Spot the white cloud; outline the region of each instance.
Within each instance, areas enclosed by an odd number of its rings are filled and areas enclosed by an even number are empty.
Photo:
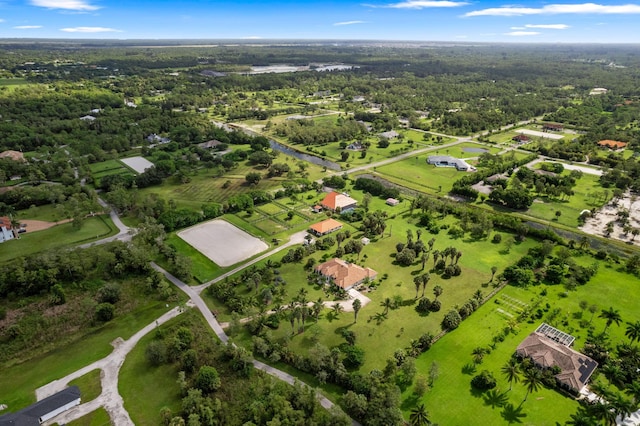
[[[570,28],[570,26],[565,24],[527,24],[526,23],[525,28],[549,29],[551,29],[562,30]]]
[[[541,34],[539,32],[523,31],[511,31],[513,32],[505,33],[504,34],[504,35],[509,36],[518,36],[516,37],[525,36],[533,36]]]
[[[60,31],[72,33],[90,33],[111,32],[121,32],[123,31],[111,28],[101,27],[73,27],[69,28],[61,28]]]
[[[359,24],[363,24],[367,22],[365,21],[354,20],[354,21],[337,22],[332,25],[335,26],[341,26]]]
[[[40,25],[22,25],[20,26],[15,26],[12,28],[17,29],[38,29],[43,27]]]
[[[435,8],[448,8],[464,6],[469,4],[468,2],[460,1],[436,0],[408,0],[398,3],[394,3],[383,5],[374,5],[368,4],[365,6],[374,7],[390,8],[405,9],[412,9]]]
[[[251,40],[255,40],[262,39],[262,37],[260,36],[244,36],[246,37],[242,37],[242,39]]]
[[[525,27],[514,27],[516,26],[509,28],[512,30],[524,30],[527,28]]]
[[[92,5],[87,2],[83,0],[31,0],[30,2],[33,6],[37,6],[42,7],[53,9],[60,9],[80,11],[93,11],[101,8],[98,6]]]
[[[603,5],[592,3],[583,3],[581,4],[552,4],[546,5],[540,8],[520,7],[508,6],[478,10],[466,13],[464,16],[470,17],[473,16],[511,16],[534,15],[567,14],[640,14],[640,5],[635,4],[615,5]]]

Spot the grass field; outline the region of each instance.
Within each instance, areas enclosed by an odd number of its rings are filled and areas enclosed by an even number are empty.
[[[189,257],[192,263],[192,273],[195,279],[196,283],[200,284],[208,281],[214,278],[218,274],[223,272],[224,268],[220,267],[213,262],[174,233],[170,233],[167,238],[167,244],[171,245],[180,253]]]
[[[110,418],[108,414],[104,408],[101,407],[96,410],[72,422],[68,423],[68,426],[110,426],[112,423]]]
[[[117,229],[108,216],[107,214],[103,217],[95,216],[86,219],[83,223],[82,228],[78,230],[74,229],[71,223],[64,223],[45,230],[29,233],[20,234],[20,239],[12,240],[3,244],[0,247],[0,262],[6,261],[11,259],[61,247],[82,243],[89,242],[112,235],[117,234]]]
[[[431,420],[442,425],[473,424],[502,424],[506,422],[502,408],[491,408],[478,393],[471,388],[470,381],[475,373],[469,373],[464,365],[472,364],[472,350],[477,347],[487,347],[492,341],[492,337],[507,325],[508,316],[500,313],[498,309],[516,314],[505,301],[510,298],[530,305],[540,299],[543,318],[520,323],[516,330],[517,334],[510,334],[491,351],[477,368],[478,372],[485,369],[493,372],[498,382],[499,390],[508,394],[509,402],[518,407],[527,393],[521,384],[515,383],[512,391],[508,393],[509,385],[499,370],[505,364],[519,343],[543,321],[577,337],[574,346],[578,351],[582,348],[588,331],[579,324],[581,320],[590,320],[590,312],[583,312],[579,306],[581,300],[598,307],[591,324],[597,333],[604,329],[605,320],[597,316],[600,310],[612,307],[620,311],[623,321],[632,321],[640,316],[640,308],[633,299],[625,296],[634,293],[637,281],[628,274],[618,271],[618,265],[599,262],[600,268],[590,282],[567,293],[563,286],[538,285],[525,289],[506,286],[493,301],[486,304],[464,321],[459,328],[443,337],[427,352],[417,360],[419,374],[427,376],[433,362],[438,364],[440,374],[431,390],[419,401],[408,390],[403,393],[403,409],[406,415],[416,403],[424,402],[431,415]],[[523,423],[534,425],[552,425],[565,422],[578,406],[577,402],[553,390],[544,388],[529,397],[522,405]],[[612,342],[626,341],[623,327],[612,326],[608,331]],[[591,264],[595,259],[577,252],[574,257],[580,264]]]
[[[359,344],[366,350],[366,357],[363,371],[367,372],[374,368],[382,369],[394,350],[408,346],[410,341],[429,331],[437,335],[440,329],[440,323],[445,313],[455,305],[461,305],[479,289],[486,294],[491,291],[491,287],[486,287],[491,275],[491,267],[496,265],[500,271],[533,245],[533,240],[513,246],[509,255],[501,255],[497,246],[488,241],[473,241],[465,239],[452,239],[444,231],[437,235],[434,248],[439,250],[452,245],[464,252],[459,263],[463,271],[461,276],[444,279],[432,272],[425,297],[433,298],[432,290],[435,285],[441,285],[445,291],[439,299],[442,303],[442,311],[421,317],[415,310],[415,288],[412,277],[421,272],[420,261],[409,267],[402,267],[394,264],[395,244],[405,242],[407,230],[411,229],[415,235],[417,228],[414,224],[408,223],[406,218],[399,217],[387,221],[387,229],[393,228],[392,235],[375,239],[363,249],[359,261],[354,255],[348,255],[344,258],[362,265],[373,267],[381,280],[380,285],[365,295],[373,301],[360,311],[357,324],[353,324],[353,313],[342,313],[335,319],[326,309],[319,323],[322,344],[332,347],[344,341],[339,334],[341,329],[348,328],[356,332]],[[301,264],[287,265],[280,267],[281,275],[287,282],[287,294],[291,297],[302,287],[309,291],[308,300],[314,300],[322,289],[317,289],[306,283],[306,277]],[[294,350],[305,352],[312,346],[311,333],[305,333],[292,338],[290,345]],[[399,296],[403,302],[401,307],[390,310],[383,319],[381,303],[385,298]],[[292,332],[289,324],[283,322],[275,334],[283,336]],[[426,232],[422,235],[422,241],[427,241],[433,236]],[[319,252],[313,255],[319,261],[324,252]],[[431,269],[433,261],[429,259],[426,270]],[[447,219],[441,224],[453,224],[452,219]],[[354,232],[354,238],[361,238],[360,232]],[[335,247],[328,252],[330,257]],[[273,260],[280,260],[281,254]]]
[[[173,179],[168,179],[161,185],[138,190],[141,195],[152,193],[158,194],[162,198],[166,200],[174,200],[179,207],[185,207],[195,209],[200,209],[204,203],[217,202],[223,202],[233,195],[245,193],[251,190],[259,190],[270,191],[281,187],[285,178],[266,178],[267,170],[253,167],[245,164],[241,164],[236,168],[221,177],[214,177],[210,170],[199,170],[196,175],[190,176],[191,181],[183,184]],[[246,174],[253,171],[258,171],[264,178],[255,186],[247,185],[245,178]],[[306,170],[309,174],[308,179],[315,180],[323,176],[320,167],[309,164]],[[297,160],[292,157],[281,155],[273,162],[287,163],[292,170],[297,170]]]
[[[436,167],[426,163],[427,157],[436,153],[432,152],[376,168],[376,172],[392,182],[423,192],[431,194],[445,194],[450,191],[453,182],[463,176],[465,172],[460,172],[452,167]]]
[[[17,217],[20,219],[40,220],[42,221],[55,222],[61,219],[60,212],[56,210],[56,205],[52,204],[48,204],[40,206],[34,206],[27,209],[17,211]]]
[[[577,184],[573,189],[574,195],[565,200],[553,199],[547,196],[538,197],[527,211],[528,215],[549,221],[556,221],[561,224],[572,227],[578,227],[578,218],[583,210],[589,210],[595,207],[599,207],[603,205],[602,199],[594,195],[603,189],[600,184],[598,176],[591,175],[584,173],[581,178],[577,180]],[[555,211],[560,211],[561,215],[558,219],[555,215]],[[569,174],[568,170],[562,174]]]
[[[96,398],[101,394],[102,390],[100,377],[101,375],[101,369],[95,369],[84,375],[70,382],[68,386],[78,386],[80,390],[82,401],[84,403],[91,401]]]
[[[142,307],[134,312],[121,316],[86,334],[79,337],[75,341],[69,342],[43,355],[24,362],[0,365],[2,372],[0,376],[0,401],[8,405],[10,411],[15,411],[27,406],[35,401],[35,389],[64,376],[109,354],[112,350],[110,342],[119,336],[126,340],[139,330],[170,309],[165,306],[165,302],[154,300],[149,300]]]
[[[125,401],[124,405],[134,423],[143,426],[154,426],[161,423],[160,410],[166,406],[175,412],[180,410],[180,389],[176,382],[178,370],[172,365],[163,365],[156,367],[151,366],[145,356],[145,350],[147,346],[155,337],[155,333],[150,333],[139,341],[135,348],[129,353],[120,371],[118,384],[119,392]],[[164,324],[159,328],[164,330],[183,319],[179,318]],[[189,315],[186,313],[181,316]]]
[[[100,179],[106,176],[115,175],[128,175],[132,176],[136,174],[135,173],[119,161],[114,159],[102,162],[90,164],[89,168],[94,179],[94,186],[100,186]]]

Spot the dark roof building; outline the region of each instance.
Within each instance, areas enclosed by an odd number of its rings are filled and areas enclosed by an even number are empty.
[[[0,416],[0,426],[38,426],[42,423],[75,406],[80,405],[80,389],[76,386],[71,386],[55,394],[43,399],[20,411]]]
[[[529,358],[539,367],[544,369],[557,367],[561,370],[555,377],[558,383],[563,387],[578,393],[587,383],[598,364],[595,360],[571,348],[562,342],[573,342],[572,336],[544,324],[532,333],[523,340],[517,348],[516,353],[523,358]]]

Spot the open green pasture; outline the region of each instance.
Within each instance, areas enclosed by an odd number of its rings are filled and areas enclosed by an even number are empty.
[[[437,167],[426,163],[427,156],[436,154],[432,152],[427,154],[423,154],[376,168],[376,172],[390,181],[406,187],[430,194],[445,194],[451,189],[453,182],[463,176],[465,172],[458,171],[452,167]]]
[[[434,361],[438,365],[439,375],[433,386],[423,398],[418,399],[408,390],[403,393],[403,409],[407,415],[416,404],[424,403],[431,416],[431,420],[443,425],[472,424],[504,424],[509,417],[504,418],[504,408],[492,408],[479,393],[471,388],[470,381],[474,375],[485,369],[491,371],[498,382],[499,392],[506,392],[510,403],[518,408],[527,393],[522,384],[514,382],[513,389],[509,392],[509,384],[499,370],[514,352],[518,344],[543,321],[576,337],[574,348],[582,350],[589,326],[597,333],[605,329],[605,320],[598,317],[601,310],[612,307],[620,312],[623,322],[621,326],[612,325],[607,331],[613,344],[628,340],[624,335],[624,321],[633,321],[640,316],[640,308],[628,294],[634,294],[638,280],[620,270],[619,265],[599,261],[599,271],[587,284],[569,292],[561,285],[550,286],[541,284],[524,289],[507,286],[496,296],[463,322],[459,328],[443,337],[427,352],[417,359],[418,374],[427,377]],[[579,405],[576,401],[554,390],[544,388],[529,397],[522,405],[522,423],[534,425],[553,425],[566,422]],[[495,347],[473,371],[472,351],[477,347],[489,348],[493,338],[506,328],[517,316],[524,305],[535,306],[536,318],[519,323],[515,329],[515,333],[508,334],[503,342],[497,342]],[[580,264],[590,264],[596,262],[594,258],[574,251],[574,259]],[[581,300],[597,308],[594,315],[580,308]]]
[[[8,405],[10,411],[15,411],[27,406],[35,401],[35,389],[52,381],[56,380],[108,355],[113,349],[110,343],[118,337],[128,339],[139,330],[167,311],[166,302],[153,299],[147,299],[134,311],[115,318],[111,321],[86,333],[69,337],[56,343],[56,339],[51,339],[54,349],[42,355],[22,362],[15,360],[0,366],[2,373],[0,377],[0,401]]]
[[[115,234],[118,230],[107,215],[103,215],[103,217],[97,216],[86,218],[83,223],[81,229],[74,229],[70,222],[58,225],[48,229],[30,233],[30,232],[20,234],[20,238],[9,241],[3,244],[0,250],[0,262],[16,258],[21,256],[25,256],[39,252],[81,243],[86,243]]]
[[[56,204],[46,204],[39,206],[33,206],[27,209],[19,210],[17,214],[18,219],[25,219],[46,221],[51,222],[55,222],[60,219],[60,212],[56,210]]]
[[[583,173],[582,177],[578,179],[575,187],[573,188],[574,194],[565,200],[550,197],[545,195],[537,197],[535,201],[527,211],[528,215],[541,219],[552,221],[572,227],[578,227],[578,218],[583,210],[590,210],[596,207],[601,207],[605,202],[603,197],[599,195],[604,190],[600,185],[598,176]],[[556,211],[560,211],[561,215],[558,219],[555,215]],[[566,171],[562,174],[569,174],[571,171]]]
[[[212,171],[204,169],[200,170],[194,175],[189,176],[191,181],[187,183],[178,182],[174,179],[167,179],[163,184],[138,190],[142,195],[154,193],[166,200],[174,200],[179,207],[198,209],[205,203],[218,202],[220,203],[235,195],[245,193],[251,190],[258,190],[271,191],[281,187],[284,180],[282,177],[272,178],[266,178],[267,170],[263,168],[258,168],[242,163],[238,167],[220,177],[214,176]],[[298,159],[281,154],[273,162],[286,163],[296,172]],[[245,177],[248,173],[255,171],[261,173],[263,178],[257,185],[251,186],[246,182]],[[321,169],[317,166],[308,163],[306,171],[309,175],[308,179],[319,179],[322,175]]]
[[[90,170],[93,178],[95,182],[94,185],[99,187],[100,183],[100,179],[106,176],[115,175],[134,175],[135,173],[118,160],[112,159],[113,160],[108,160],[98,163],[94,163],[89,165]]]
[[[434,236],[425,231],[420,238],[425,242],[435,236],[434,250],[441,250],[452,245],[464,253],[459,262],[462,269],[461,276],[445,279],[433,272],[424,296],[433,299],[433,287],[439,285],[445,290],[439,299],[442,304],[442,311],[421,317],[415,310],[415,287],[413,281],[414,276],[423,273],[419,260],[407,268],[394,263],[397,243],[406,242],[407,231],[412,230],[415,239],[417,228],[414,220],[405,216],[387,220],[387,230],[384,236],[375,238],[364,247],[359,258],[352,254],[342,258],[375,269],[378,273],[379,284],[373,290],[363,293],[373,301],[361,310],[355,325],[353,313],[342,313],[337,317],[325,309],[317,326],[313,325],[313,320],[309,320],[307,327],[318,327],[321,343],[330,347],[343,343],[340,331],[347,328],[356,332],[358,344],[366,350],[366,356],[363,371],[383,368],[387,359],[399,348],[407,347],[412,339],[416,339],[426,332],[437,334],[440,330],[440,324],[447,311],[457,305],[463,305],[478,289],[487,294],[493,289],[489,283],[492,265],[500,271],[526,252],[535,242],[528,240],[512,247],[509,254],[501,254],[500,247],[486,240],[474,241],[466,239],[452,239],[444,230]],[[309,291],[308,300],[316,300],[318,295],[327,300],[332,299],[317,292],[323,290],[307,284],[306,273],[303,269],[304,260],[299,264],[285,264],[280,269],[281,275],[287,283],[288,302],[302,287]],[[305,352],[313,346],[311,331],[293,336],[289,345],[295,350]],[[398,308],[389,310],[385,316],[381,303],[386,299],[397,297],[402,301]],[[288,322],[283,321],[274,335],[283,337],[292,333]],[[326,252],[316,252],[313,256],[318,264],[325,258],[332,258],[335,247]],[[429,258],[424,273],[432,268],[434,262]],[[455,221],[447,218],[441,224],[450,225]],[[360,239],[362,234],[355,231],[353,238]],[[279,260],[283,254],[275,255],[271,260]],[[502,239],[510,238],[506,233]]]
[[[134,423],[138,425],[157,425],[161,423],[160,410],[164,407],[168,407],[174,412],[180,411],[181,401],[180,389],[176,381],[178,376],[177,366],[165,364],[157,367],[151,366],[145,355],[145,349],[155,337],[155,333],[152,332],[140,340],[134,348],[127,356],[119,374],[118,390],[123,398],[125,407]],[[177,324],[184,324],[184,319],[179,317],[160,326],[159,331],[165,331]],[[195,314],[185,312],[182,316]]]

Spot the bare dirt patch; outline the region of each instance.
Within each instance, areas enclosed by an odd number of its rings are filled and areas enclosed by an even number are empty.
[[[178,236],[218,265],[223,267],[230,266],[253,256],[267,249],[268,245],[258,238],[252,236],[231,224],[223,220],[218,219],[212,221],[206,222],[184,230],[177,233]]]
[[[585,224],[580,227],[581,230],[592,235],[607,236],[607,224],[613,221],[613,232],[608,237],[635,245],[640,245],[640,237],[635,238],[631,232],[625,234],[623,225],[619,221],[618,211],[627,210],[629,213],[628,224],[633,228],[640,228],[640,197],[634,196],[627,191],[621,199],[612,201],[597,211],[594,216],[586,220]]]
[[[65,220],[57,222],[50,222],[46,221],[34,220],[25,219],[20,221],[20,223],[26,225],[27,232],[33,232],[48,229],[54,226],[64,223],[68,222],[70,220]]]

